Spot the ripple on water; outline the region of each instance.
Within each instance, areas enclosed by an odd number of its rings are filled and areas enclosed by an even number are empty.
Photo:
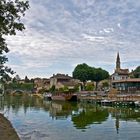
[[[35,131],[30,131],[29,133],[29,131],[25,133],[21,133],[19,134],[21,139],[22,140],[39,140],[44,139],[49,137],[49,134],[44,133],[46,132],[41,132],[37,130],[33,130]]]

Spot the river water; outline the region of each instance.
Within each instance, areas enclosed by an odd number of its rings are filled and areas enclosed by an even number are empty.
[[[21,140],[103,140],[140,140],[140,108],[131,108],[121,107],[123,108],[117,107],[116,108],[110,107],[97,106],[90,104],[81,103],[59,102],[54,102],[43,100],[37,97],[27,96],[6,96],[4,100],[0,100],[0,111],[4,113],[5,117],[7,117],[11,122],[13,126],[16,130]]]

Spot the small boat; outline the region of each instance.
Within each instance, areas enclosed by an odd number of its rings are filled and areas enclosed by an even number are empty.
[[[101,100],[101,105],[105,105],[105,106],[109,105],[109,106],[113,104],[113,101],[107,100]]]
[[[136,107],[140,107],[140,101],[136,101],[134,102]]]
[[[51,100],[52,100],[52,94],[50,93],[44,93],[43,95],[44,99]]]

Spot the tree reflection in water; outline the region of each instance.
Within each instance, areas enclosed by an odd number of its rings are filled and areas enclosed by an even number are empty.
[[[99,124],[106,120],[107,119],[109,114],[107,110],[108,109],[104,109],[100,107],[90,106],[90,108],[88,107],[83,108],[83,110],[78,114],[76,114],[72,115],[72,119],[74,126],[78,129],[86,129],[87,127],[88,126],[95,123],[97,124],[97,123]]]
[[[74,127],[78,129],[86,129],[93,124],[101,124],[108,119],[109,115],[111,115],[112,120],[113,118],[116,119],[114,126],[116,127],[117,133],[119,132],[119,128],[120,126],[119,122],[122,120],[126,121],[131,120],[135,121],[140,122],[140,109],[138,108],[119,108],[107,107],[105,108],[100,106],[96,106],[91,104],[73,103],[69,102],[58,102],[46,101],[40,98],[34,96],[28,95],[19,95],[17,96],[6,96],[5,95],[3,111],[4,109],[4,107],[7,111],[11,109],[12,109],[12,113],[13,111],[16,115],[21,109],[24,109],[24,112],[25,114],[32,109],[37,110],[44,110],[44,111],[49,113],[51,118],[53,119],[60,120],[65,119],[65,120],[69,118],[72,122]]]

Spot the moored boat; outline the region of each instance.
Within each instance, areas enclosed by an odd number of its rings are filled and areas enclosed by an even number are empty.
[[[136,101],[134,102],[136,107],[140,107],[140,101]]]
[[[113,104],[113,101],[108,100],[104,99],[106,100],[101,100],[101,105],[103,105],[108,106],[109,104],[109,106]]]
[[[52,94],[50,93],[44,93],[43,96],[43,98],[48,100],[52,100]]]

